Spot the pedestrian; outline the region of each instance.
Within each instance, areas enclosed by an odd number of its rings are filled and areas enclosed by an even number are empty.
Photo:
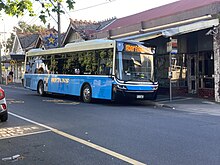
[[[8,78],[8,82],[13,82],[13,73],[12,69],[9,73]]]
[[[10,75],[13,79],[13,73],[12,69],[9,73],[9,77]]]

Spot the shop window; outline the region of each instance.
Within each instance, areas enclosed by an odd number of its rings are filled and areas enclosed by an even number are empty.
[[[194,80],[192,81],[191,82],[191,89],[193,90],[197,89],[195,87],[195,80]]]
[[[214,88],[214,79],[212,78],[204,78],[203,83],[204,81],[204,88]]]
[[[193,59],[195,58],[191,59],[191,76],[194,76],[195,74],[195,59]]]

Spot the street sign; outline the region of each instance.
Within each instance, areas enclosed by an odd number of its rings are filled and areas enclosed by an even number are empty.
[[[173,54],[177,54],[177,39],[171,39],[171,41],[169,42],[167,42],[167,52]]]
[[[10,63],[13,67],[15,65],[16,61],[14,60],[10,60]]]

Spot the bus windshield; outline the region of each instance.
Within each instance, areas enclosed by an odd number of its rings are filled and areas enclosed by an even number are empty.
[[[151,48],[145,47],[141,45],[135,45],[127,44],[125,43],[121,49],[118,45],[118,47],[116,55],[116,64],[115,69],[116,76],[119,80],[126,81],[152,81],[154,80],[153,73],[153,53]]]

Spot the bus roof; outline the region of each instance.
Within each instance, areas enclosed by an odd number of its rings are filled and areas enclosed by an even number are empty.
[[[55,48],[46,50],[40,49],[31,49],[31,50],[27,52],[27,56],[34,56],[49,55],[58,54],[62,53],[75,52],[87,50],[94,50],[108,48],[114,48],[115,42],[115,40],[99,39],[95,40],[92,40],[80,42],[74,43],[70,43],[65,46],[66,47],[59,48]]]

